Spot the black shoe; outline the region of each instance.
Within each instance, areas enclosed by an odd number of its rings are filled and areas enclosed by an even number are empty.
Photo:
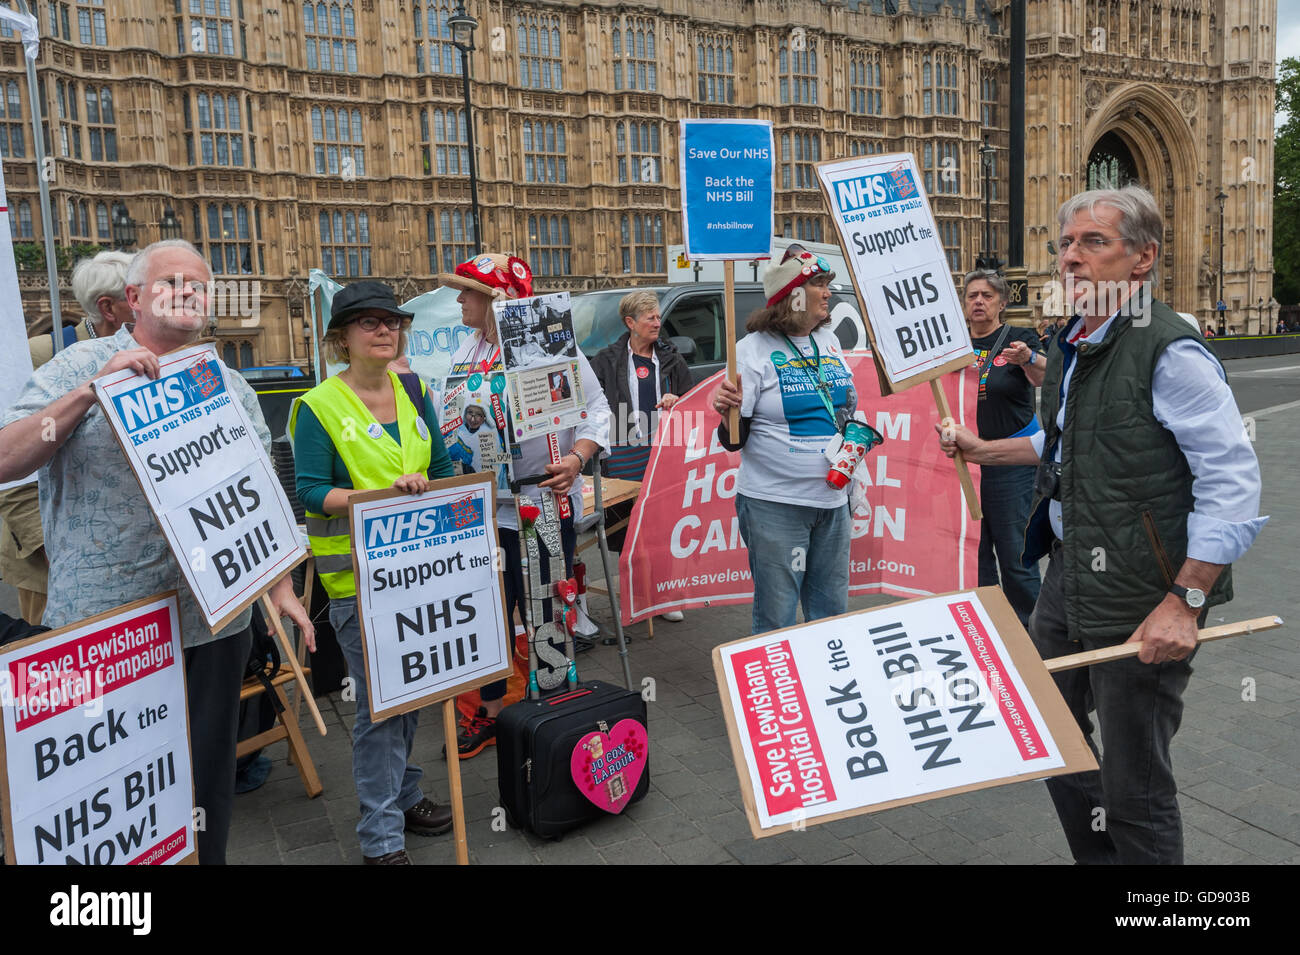
[[[439,806],[426,797],[404,812],[406,831],[420,836],[436,836],[446,832],[454,825],[451,807]]]
[[[589,651],[595,647],[594,642],[583,637],[574,636],[573,639],[576,653],[581,653]]]
[[[411,861],[403,849],[375,857],[363,856],[363,863],[366,865],[412,865]]]

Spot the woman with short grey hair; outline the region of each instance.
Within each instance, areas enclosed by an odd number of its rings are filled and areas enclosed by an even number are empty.
[[[966,274],[963,284],[963,306],[970,328],[978,375],[977,427],[981,438],[992,439],[1030,434],[1038,430],[1033,389],[1042,382],[1047,358],[1039,353],[1040,342],[1033,330],[1004,324],[1003,317],[1010,293],[1005,279],[995,272],[979,270]],[[1026,625],[1038,596],[1040,581],[1038,569],[1023,567],[1019,557],[1033,491],[1034,466],[982,466],[981,471],[981,502],[984,515],[980,533],[978,575],[979,586],[1001,586],[1022,624]]]

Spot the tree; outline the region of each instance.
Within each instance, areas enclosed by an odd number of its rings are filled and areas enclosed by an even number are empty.
[[[1275,134],[1274,163],[1273,225],[1274,297],[1282,304],[1300,303],[1300,58],[1288,57],[1281,62],[1276,90],[1277,110],[1288,117]]]

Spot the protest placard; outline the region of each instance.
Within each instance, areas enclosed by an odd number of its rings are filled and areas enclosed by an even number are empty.
[[[506,395],[506,378],[504,372],[475,372],[446,378],[441,400],[440,428],[448,454],[458,474],[470,474],[488,470],[496,472],[498,498],[509,498],[512,463],[509,413]]]
[[[681,121],[680,158],[683,193],[683,230],[687,258],[699,260],[724,260],[769,258],[773,239],[773,175],[775,154],[771,122],[751,120],[686,119]]]
[[[433,704],[510,675],[511,663],[503,584],[498,567],[494,481],[489,473],[435,480],[434,489],[415,497],[390,489],[353,495],[349,500],[354,566],[372,721]]]
[[[9,645],[0,654],[0,700],[3,704],[3,816],[8,864],[156,865],[197,861],[186,692],[176,594],[169,591],[93,617],[84,622]]]
[[[587,416],[568,292],[495,302],[493,308],[501,348],[511,415],[511,439],[516,442],[553,433],[577,426]]]
[[[128,369],[94,380],[96,395],[212,631],[216,632],[307,555],[289,502],[241,402],[228,390],[228,372],[209,345],[196,345],[159,357],[160,377],[152,380]]]
[[[735,503],[740,454],[723,449],[716,436],[717,417],[707,400],[721,373],[697,385],[662,416],[619,560],[619,595],[624,626],[670,610],[751,602],[753,594],[747,551],[739,532]],[[865,472],[868,506],[852,512],[849,589],[851,594],[887,593],[906,598],[964,589],[976,582],[979,524],[969,519],[953,469],[934,439],[933,424],[940,420],[933,401],[923,392],[913,390],[883,400],[869,354],[851,351],[844,355],[863,413],[886,440],[859,465]],[[958,419],[974,423],[977,376],[971,368],[942,380]]]
[[[914,600],[826,619],[725,644],[714,649],[714,665],[750,828],[756,838],[793,828],[1012,782],[1097,769],[1096,762],[1068,709],[1000,589],[989,588]]]
[[[850,276],[864,310],[884,393],[892,393],[940,376],[970,363],[973,353],[960,299],[954,286],[945,251],[912,154],[888,154],[819,163],[816,171],[850,268]]]

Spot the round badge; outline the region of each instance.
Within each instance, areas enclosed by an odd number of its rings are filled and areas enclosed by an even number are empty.
[[[999,355],[993,361],[993,365],[999,367],[1005,366],[1007,363],[1006,359]]]
[[[506,385],[506,381],[504,375],[492,375],[490,383],[490,391],[495,394],[500,394],[504,392]]]
[[[422,417],[417,417],[416,422],[416,428],[420,438],[423,442],[429,440],[429,431],[427,426]]]
[[[482,374],[478,373],[474,373],[469,376],[466,381],[466,388],[471,391],[477,390],[481,386],[483,378]]]
[[[778,350],[771,353],[770,359],[775,366],[779,367],[788,363],[788,359],[784,352]]]
[[[643,366],[636,368],[636,374],[638,378],[644,380],[649,376],[649,369]]]
[[[383,427],[378,422],[372,422],[367,428],[367,434],[373,439],[378,439],[383,435],[384,431]]]
[[[525,268],[522,262],[515,260],[511,265],[511,270],[516,277],[522,281],[526,279],[527,273]]]
[[[492,259],[488,256],[483,256],[476,260],[474,264],[476,269],[481,273],[485,275],[490,275],[496,266]]]
[[[814,269],[812,265],[806,264],[802,267],[802,274],[806,276],[811,276]]]

